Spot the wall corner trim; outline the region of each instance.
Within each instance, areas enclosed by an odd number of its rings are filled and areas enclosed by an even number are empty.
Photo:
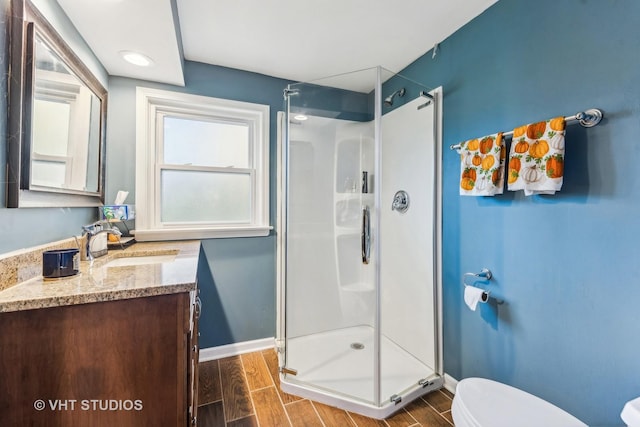
[[[207,348],[201,349],[199,355],[199,362],[210,361],[251,352],[259,351],[271,348],[275,348],[275,338],[272,337],[254,340]]]

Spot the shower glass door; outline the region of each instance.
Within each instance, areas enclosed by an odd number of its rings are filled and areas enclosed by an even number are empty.
[[[286,266],[286,366],[298,372],[288,380],[364,401],[374,404],[374,328],[376,305],[374,232],[375,222],[374,175],[374,113],[372,92],[375,87],[376,73],[375,68],[350,75],[290,86],[288,124],[288,172]],[[350,81],[359,81],[363,91],[345,89]]]
[[[344,407],[337,399],[377,407],[393,404],[391,397],[417,387],[419,380],[432,377],[435,367],[434,319],[433,304],[433,253],[425,250],[433,245],[431,208],[433,184],[425,175],[434,174],[433,163],[423,159],[433,147],[423,143],[433,136],[433,123],[416,127],[414,122],[430,115],[426,110],[417,115],[416,106],[423,104],[418,95],[423,88],[379,67],[306,83],[292,84],[287,89],[286,140],[283,157],[284,244],[282,324],[279,337],[284,338],[283,387],[294,385],[296,394]],[[409,191],[412,205],[404,214],[391,209],[394,194],[399,190]],[[406,88],[406,96],[398,93],[384,101],[381,93],[396,91],[395,86]],[[414,109],[406,115],[399,111],[408,108]],[[415,105],[404,105],[409,97]]]

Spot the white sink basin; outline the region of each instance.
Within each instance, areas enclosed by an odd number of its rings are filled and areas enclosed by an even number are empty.
[[[176,256],[175,254],[165,254],[163,255],[157,255],[135,256],[126,257],[118,258],[112,260],[105,264],[105,267],[112,267],[133,266],[140,265],[153,264],[167,262],[171,262],[175,260]]]

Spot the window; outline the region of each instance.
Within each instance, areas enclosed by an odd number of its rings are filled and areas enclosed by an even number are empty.
[[[136,240],[167,240],[199,238],[265,236],[269,234],[269,106],[138,87],[137,92],[136,178]]]

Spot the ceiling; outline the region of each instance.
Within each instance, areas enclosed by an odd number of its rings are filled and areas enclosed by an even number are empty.
[[[392,71],[399,71],[424,54],[498,0],[325,0],[314,2],[286,0],[57,0],[110,75],[123,76],[184,86],[182,59],[235,68],[296,81],[306,81],[380,65]],[[142,68],[126,63],[118,53],[125,50],[140,52],[153,59],[154,65]]]

